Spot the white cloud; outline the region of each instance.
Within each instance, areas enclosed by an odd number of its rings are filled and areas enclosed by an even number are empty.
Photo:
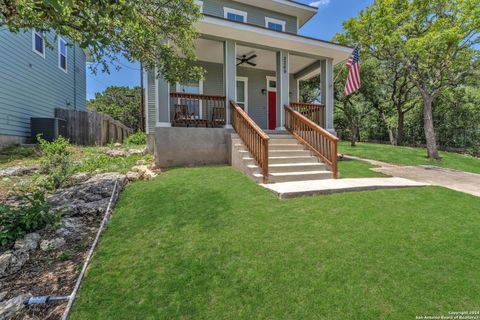
[[[327,6],[330,2],[330,0],[317,0],[319,1],[314,1],[308,4],[311,6],[319,8]]]

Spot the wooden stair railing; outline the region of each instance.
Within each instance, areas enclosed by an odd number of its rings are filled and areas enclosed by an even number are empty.
[[[304,103],[291,102],[290,107],[295,111],[297,111],[323,128],[325,127],[325,106],[320,104]]]
[[[338,171],[337,148],[338,138],[333,135],[297,111],[288,106],[285,106],[285,125],[287,130],[300,142],[304,145],[324,162],[331,167],[333,180],[338,178]]]
[[[263,183],[268,183],[268,174],[269,176],[268,167],[268,146],[270,138],[248,115],[242,108],[238,106],[235,102],[231,101],[230,103],[231,109],[231,120],[232,126],[235,130],[260,167],[263,175]]]

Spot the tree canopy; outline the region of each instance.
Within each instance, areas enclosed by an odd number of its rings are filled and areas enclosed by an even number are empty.
[[[52,31],[59,35],[70,39],[89,51],[96,64],[93,68],[95,72],[100,67],[108,72],[108,64],[116,61],[120,54],[130,61],[141,61],[147,69],[156,67],[171,82],[198,78],[202,77],[203,71],[192,62],[196,59],[194,42],[196,34],[193,24],[198,19],[200,14],[197,5],[191,0],[73,0],[0,0],[0,26],[6,26],[11,32],[21,32],[32,28],[44,32]]]

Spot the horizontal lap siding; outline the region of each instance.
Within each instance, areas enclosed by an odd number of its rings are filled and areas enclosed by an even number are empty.
[[[266,89],[266,76],[275,76],[276,73],[272,71],[260,70],[252,68],[239,67],[237,70],[237,76],[244,77],[248,77],[248,113],[251,118],[263,129],[268,128],[267,121],[267,95],[262,93],[262,89]]]
[[[218,16],[224,18],[224,12],[223,8],[226,7],[242,11],[247,12],[247,21],[248,23],[265,27],[265,17],[268,17],[276,19],[286,21],[286,31],[290,33],[297,33],[297,21],[296,17],[287,15],[280,13],[257,7],[251,6],[237,2],[229,0],[204,0],[203,7],[203,12],[207,14]]]
[[[30,117],[53,117],[55,108],[59,107],[73,109],[75,93],[74,84],[74,69],[76,73],[76,98],[77,110],[86,110],[86,73],[85,56],[82,50],[76,47],[75,56],[77,63],[75,69],[73,47],[68,47],[67,65],[67,74],[58,68],[58,45],[52,34],[46,36],[54,48],[45,48],[45,59],[32,51],[32,31],[17,34],[13,34],[0,27],[0,134],[30,137]]]

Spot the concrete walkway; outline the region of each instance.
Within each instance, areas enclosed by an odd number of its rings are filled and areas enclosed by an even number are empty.
[[[264,187],[272,191],[282,199],[321,194],[329,194],[345,192],[360,191],[393,188],[420,187],[430,185],[427,183],[423,183],[401,178],[357,178],[353,179],[333,179],[315,180],[266,184],[260,184]]]
[[[378,167],[371,170],[373,170],[390,176],[408,179],[418,182],[444,187],[476,196],[480,197],[480,174],[471,173],[455,170],[433,166],[428,166],[424,165],[420,166],[403,166],[395,165],[378,161],[359,158],[349,156],[348,159],[360,160],[368,162]]]

